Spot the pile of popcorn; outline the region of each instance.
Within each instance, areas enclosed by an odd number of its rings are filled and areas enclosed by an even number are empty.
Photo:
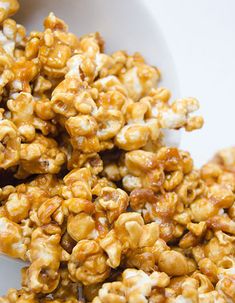
[[[97,32],[79,38],[69,32],[66,24],[52,13],[44,20],[44,32],[31,32],[27,37],[24,27],[8,18],[20,8],[17,0],[0,0],[0,95],[0,171],[1,177],[0,200],[0,250],[3,254],[26,261],[26,266],[22,271],[22,290],[10,289],[6,296],[0,297],[0,303],[190,303],[218,303],[235,302],[235,148],[226,149],[219,152],[214,159],[200,169],[195,169],[189,153],[164,144],[164,131],[168,129],[191,131],[203,127],[203,117],[192,115],[200,106],[195,98],[187,98],[170,101],[170,92],[165,88],[159,87],[160,73],[158,69],[147,64],[140,54],[129,55],[122,50],[109,55],[104,53],[104,41]]]

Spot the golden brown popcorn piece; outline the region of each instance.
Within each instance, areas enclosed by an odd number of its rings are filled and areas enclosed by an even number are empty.
[[[226,186],[225,184],[214,184],[212,187],[211,185],[208,191],[208,198],[212,200],[217,207],[224,208],[229,208],[233,205],[235,197],[235,196],[230,186]]]
[[[31,186],[32,184],[32,187],[46,191],[48,194],[52,196],[58,194],[58,192],[61,188],[62,181],[57,178],[58,177],[52,174],[45,174],[43,175],[37,175],[30,183]]]
[[[98,32],[94,33],[92,33],[82,36],[80,40],[80,49],[84,52],[88,53],[89,57],[91,57],[91,58],[96,56],[97,52],[103,52],[104,48],[104,42],[102,38]]]
[[[19,223],[23,220],[28,218],[29,214],[29,211],[31,207],[31,202],[26,193],[24,192],[16,191],[18,192],[11,193],[7,199],[4,203],[3,207],[6,213],[5,216],[14,222]]]
[[[43,120],[36,116],[35,111],[35,107],[37,103],[34,99],[32,95],[27,93],[21,93],[15,98],[17,99],[12,99],[8,100],[7,105],[10,111],[11,115],[11,119],[17,127],[20,134],[23,142],[30,142],[34,140],[36,134],[36,130],[40,130],[44,136],[50,133],[55,134],[56,130],[55,126],[49,122]]]
[[[65,186],[62,186],[62,195],[65,200],[63,201],[62,208],[63,213],[67,218],[67,232],[70,237],[77,242],[83,239],[94,239],[107,233],[108,227],[108,222],[105,205],[105,201],[103,207],[99,207],[98,197],[102,198],[105,188],[107,192],[113,192],[113,199],[117,199],[116,209],[120,207],[120,211],[114,210],[113,216],[116,218],[118,214],[126,209],[127,205],[128,197],[123,191],[114,189],[113,184],[105,179],[97,179],[97,177],[92,174],[92,170],[89,168],[73,169],[71,172],[64,177]],[[112,204],[112,195],[107,195],[108,200],[107,203]],[[92,200],[93,195],[98,196],[97,202],[93,203]],[[107,213],[109,213],[109,209],[107,209]]]
[[[216,283],[218,280],[218,269],[215,263],[208,258],[202,258],[198,263],[199,268],[201,272],[209,278],[212,283]]]
[[[10,89],[10,94],[14,96],[13,94],[21,92],[31,93],[31,87],[30,85],[37,75],[38,75],[39,71],[39,67],[38,63],[33,61],[33,60],[29,61],[24,58],[26,57],[22,57],[15,62],[12,67],[12,71],[14,75],[14,77],[13,81],[9,83]]]
[[[126,61],[126,54],[122,51],[115,52],[112,56],[103,53],[104,49],[104,42],[102,38],[99,33],[92,33],[81,37],[80,42],[80,48],[78,54],[74,56],[74,60],[73,62],[77,65],[74,65],[73,72],[77,72],[81,78],[91,84],[95,79],[99,78],[103,78],[112,75],[116,75],[120,72]]]
[[[109,75],[109,76],[96,80],[93,84],[92,87],[95,88],[101,93],[101,92],[116,91],[122,94],[127,97],[128,95],[127,91],[125,87],[118,78],[118,77],[113,75]],[[133,103],[133,101],[128,99],[128,100],[127,104],[132,103]]]
[[[140,150],[136,150],[125,154],[125,165],[127,170],[123,179],[123,184],[125,189],[130,191],[135,188],[137,181],[140,185],[140,187],[147,187],[149,188],[154,187],[157,191],[161,187],[164,181],[164,175],[163,170],[158,164],[158,160],[156,154]],[[152,187],[151,185],[152,182]]]
[[[65,79],[55,88],[52,94],[52,107],[55,113],[59,114],[68,118],[74,116],[78,113],[85,114],[90,114],[96,107],[95,101],[98,97],[98,93],[96,89],[90,88],[87,83],[82,81],[78,78],[74,76],[75,77],[68,76],[66,75]]]
[[[59,148],[56,141],[51,138],[47,138],[42,135],[37,134],[32,142],[28,143],[22,143],[20,150],[20,159],[18,172],[16,173],[16,177],[21,179],[26,177],[31,174],[41,174],[46,173],[55,174],[59,172],[62,166],[65,162],[65,155]]]
[[[66,122],[66,128],[71,138],[71,143],[73,147],[74,148],[78,150],[84,151],[86,153],[96,152],[100,151],[100,147],[99,140],[96,134],[98,127],[96,120],[92,117],[87,115],[80,115],[82,116],[70,117]]]
[[[187,171],[192,167],[186,167],[190,164],[184,162],[184,157],[178,149],[172,148],[163,147],[159,149],[157,153],[149,152],[141,150],[137,150],[126,153],[124,161],[125,168],[121,168],[124,173],[123,180],[123,184],[125,189],[129,191],[135,189],[138,183],[138,187],[151,188],[154,192],[158,192],[161,188],[168,189],[171,191],[182,181],[182,172],[183,174],[186,168]]]
[[[66,75],[66,79],[62,82],[57,87],[53,92],[52,99],[52,107],[55,112],[63,116],[70,117],[65,123],[65,127],[71,138],[71,144],[75,150],[80,150],[86,153],[112,148],[113,144],[110,140],[115,136],[124,124],[124,119],[120,109],[106,108],[101,106],[98,108],[95,102],[98,97],[98,93],[96,89],[91,89],[86,82],[82,82],[78,75],[72,76],[70,72]],[[69,68],[71,68],[71,60],[75,61],[75,56],[68,62]],[[76,114],[80,112],[80,116]]]
[[[217,262],[218,276],[219,279],[221,280],[223,277],[228,276],[234,276],[234,272],[235,262],[234,256],[224,256],[221,260]]]
[[[177,215],[177,211],[178,199],[176,193],[168,193],[161,195],[155,196],[153,190],[145,188],[147,189],[137,189],[131,192],[130,197],[130,205],[132,209],[141,213],[146,223],[153,222],[158,222],[160,229],[160,237],[167,241],[168,241],[176,236],[175,231],[177,223],[173,220]],[[190,220],[190,217],[186,220]],[[184,223],[183,221],[179,223]]]
[[[29,38],[26,44],[26,56],[30,59],[37,57],[41,63],[43,73],[50,77],[57,78],[64,76],[67,71],[66,65],[67,61],[72,55],[75,50],[78,49],[78,39],[72,34],[67,32],[67,25],[63,21],[59,19],[51,12],[48,17],[45,19],[44,24],[45,29],[43,33],[37,33],[33,32]]]
[[[75,165],[79,167],[85,167],[89,168],[92,172],[92,174],[97,175],[103,170],[103,162],[100,157],[98,153],[85,154],[81,153],[77,161],[77,164],[71,164],[70,162],[70,165],[75,166]]]
[[[79,198],[91,201],[92,195],[91,189],[94,181],[94,176],[92,176],[91,171],[90,169],[86,168],[76,168],[71,171],[65,176],[63,180],[65,184],[65,186],[63,189],[62,194],[65,199],[75,198]]]
[[[214,286],[213,285],[207,276],[202,274],[198,271],[195,271],[192,275],[191,277],[197,280],[199,283],[198,292],[200,297],[200,294],[206,293],[214,290]]]
[[[12,58],[2,46],[0,46],[0,73],[1,71],[0,80],[1,78],[0,86],[1,100],[4,90],[5,86],[11,81],[13,80],[14,76],[13,71],[12,73],[11,68],[14,62]]]
[[[202,117],[195,116],[191,117],[190,114],[199,108],[199,104],[197,100],[191,98],[179,100],[177,100],[170,105],[161,94],[163,89],[158,89],[151,92],[149,96],[142,99],[138,102],[127,105],[125,115],[125,119],[127,123],[118,134],[115,139],[117,146],[125,150],[134,150],[143,147],[147,150],[151,151],[158,148],[159,142],[162,135],[160,129],[178,129],[184,126],[187,131],[191,131],[202,127],[203,123]]]
[[[216,154],[213,160],[215,161],[212,161],[218,164],[225,170],[229,171],[234,172],[235,158],[235,148],[233,147],[229,147],[231,148],[227,148],[223,149]]]
[[[218,292],[218,293],[222,295],[226,301],[227,302],[231,301],[232,303],[235,299],[235,293],[234,289],[235,277],[234,275],[227,275],[219,281],[216,285],[216,289]]]
[[[0,197],[1,201],[6,199],[8,198],[10,194],[15,192],[15,187],[11,185],[7,185],[3,187],[0,190]]]
[[[23,83],[21,80],[27,83],[27,89],[30,89],[27,82],[30,80],[30,75],[34,75],[35,71],[35,65],[33,62],[29,63],[29,61],[27,68],[24,63],[26,61],[23,59],[24,53],[23,49],[25,44],[25,36],[26,32],[23,26],[19,25],[13,19],[8,19],[3,22],[2,29],[0,32],[0,42],[1,46],[0,48],[1,58],[0,62],[1,66],[1,92],[4,93],[2,97],[4,99],[10,93],[14,95],[13,93],[19,91],[23,88]],[[20,60],[20,62],[16,64],[16,60]],[[5,86],[9,83],[10,88]],[[4,87],[6,88],[3,90]]]
[[[218,292],[214,290],[215,291],[207,292],[209,293],[200,294],[199,297],[199,302],[202,303],[212,303],[216,302],[221,303],[225,303],[227,302],[225,297]]]
[[[102,282],[109,276],[110,270],[109,266],[106,264],[107,258],[103,250],[97,242],[93,240],[80,240],[74,248],[72,252],[71,257],[68,264],[68,268],[72,281],[79,281],[86,285]]]
[[[4,120],[0,120],[0,152],[1,150],[0,157],[0,167],[4,169],[17,165],[19,163],[20,155],[20,145],[21,141],[20,139],[20,135],[14,123],[7,119],[2,119]]]
[[[59,143],[59,145],[61,149],[65,154],[67,159],[67,166],[68,170],[73,170],[71,169],[86,167],[90,169],[91,169],[92,173],[95,175],[99,174],[103,169],[103,162],[99,154],[95,152],[88,153],[84,153],[81,151],[73,149],[68,136],[65,132],[59,135],[61,135],[61,139]]]
[[[33,94],[37,95],[35,96],[45,97],[45,93],[47,95],[50,91],[51,93],[52,86],[52,82],[45,77],[41,75],[38,75],[38,78],[37,76],[34,82],[33,93]],[[46,106],[47,112],[50,110],[50,112],[49,116],[51,116],[53,112],[48,103],[50,103],[48,99],[48,102],[46,103],[47,107]],[[45,120],[50,119],[47,115],[47,119],[46,117]],[[42,108],[39,105],[38,110]],[[42,114],[44,113],[40,111],[41,115]],[[39,103],[40,105],[39,99],[37,103]]]
[[[92,303],[102,303],[115,302],[120,303],[127,302],[125,298],[125,290],[126,290],[122,282],[113,282],[111,283],[104,283],[102,287],[99,291],[98,296],[93,299]]]
[[[228,233],[232,235],[235,235],[235,222],[228,217],[229,216],[223,215],[225,216],[215,216],[207,220],[209,227],[210,227],[214,230],[219,230]]]
[[[189,277],[188,277],[182,281],[180,294],[175,298],[175,301],[173,300],[169,302],[177,302],[188,300],[194,303],[197,303],[198,301],[198,290],[199,284],[197,280],[193,278]]]
[[[102,53],[100,53],[97,57],[96,62],[98,61],[98,65],[99,75],[100,78],[103,78],[109,75],[119,75],[122,69],[126,62],[127,58],[127,54],[123,51],[116,51],[110,56],[106,54]]]
[[[154,288],[163,288],[167,286],[170,282],[170,278],[166,274],[158,272],[153,272],[150,276],[141,270],[131,269],[126,269],[122,275],[122,280],[109,283],[104,283],[101,289],[100,289],[97,297],[93,299],[92,303],[99,303],[118,302],[122,303],[124,302],[128,303],[135,302],[157,302],[151,299],[151,295],[155,293],[153,292]],[[164,302],[163,300],[159,302]]]
[[[149,106],[143,103],[139,102],[137,103],[129,104],[126,109],[125,119],[127,123],[120,131],[115,138],[115,144],[120,148],[128,151],[131,150],[135,150],[146,146],[149,141],[157,142],[160,135],[159,124],[156,119],[146,119],[145,116]]]
[[[70,215],[68,219],[67,225],[67,229],[70,236],[77,242],[83,239],[93,239],[97,238],[98,234],[97,229],[96,231],[95,221],[92,217],[92,216],[83,212],[82,212],[78,214],[74,216],[75,215]]]
[[[155,251],[156,249],[155,244],[154,246],[138,248],[129,252],[126,253],[124,261],[121,264],[127,268],[136,268],[142,270],[147,273],[154,271],[152,270],[157,270],[157,255]]]
[[[200,172],[196,170],[192,170],[192,171],[184,176],[184,178],[181,183],[178,187],[176,191],[180,200],[186,206],[190,205],[196,198],[200,196],[204,193],[205,189],[205,185],[203,181],[200,177]]]
[[[60,263],[62,256],[62,249],[60,245],[59,246],[61,235],[60,236],[61,231],[60,228],[54,225],[46,225],[42,227],[36,228],[32,234],[31,242],[29,249],[29,259],[31,264],[25,271],[23,277],[23,285],[27,286],[31,291],[38,293],[49,293],[53,291],[58,285],[60,277],[58,271]]]
[[[111,139],[115,137],[115,136],[120,130],[123,127],[124,123],[124,118],[122,112],[114,109],[105,109],[101,106],[96,113],[94,115],[96,119],[98,124],[98,128],[97,135],[100,141],[106,141]]]
[[[140,214],[132,212],[128,212],[130,213],[125,213],[120,215],[118,219],[114,225],[114,229],[118,237],[123,245],[123,248],[126,249],[130,248],[134,249],[138,247],[150,246],[155,243],[159,236],[159,228],[158,224],[154,223],[145,225],[143,220]]]
[[[95,209],[92,209],[92,213],[91,214],[86,205],[85,207],[87,212],[81,211],[77,214],[73,214],[69,215],[67,223],[67,229],[69,237],[68,241],[69,249],[70,250],[72,249],[69,247],[74,247],[76,243],[76,242],[73,241],[78,241],[84,239],[96,239],[100,236],[105,235],[108,231],[108,224],[107,219],[103,214],[99,215],[99,213],[93,213]],[[87,201],[86,204],[88,204]],[[80,202],[76,203],[77,204]]]
[[[82,301],[78,301],[78,300],[75,295],[73,297],[71,293],[70,294],[67,298],[57,298],[55,294],[53,293],[50,297],[46,297],[46,296],[41,294],[39,295],[35,294],[24,288],[23,288],[19,290],[13,289],[9,289],[9,290],[6,296],[2,297],[0,297],[0,302],[3,303],[82,303]]]
[[[200,169],[201,175],[201,177],[209,186],[213,184],[218,182],[219,177],[223,174],[223,170],[220,166],[219,164],[215,163],[211,163],[209,162],[202,166],[201,171]]]
[[[142,97],[147,95],[152,89],[157,87],[158,82],[160,78],[160,73],[157,68],[147,65],[144,61],[143,57],[139,54],[135,54],[133,57],[129,57],[126,68],[122,69],[121,74],[120,72],[119,78],[128,91],[128,95],[135,101],[138,101]]]
[[[193,272],[196,268],[196,267],[192,260],[188,259],[182,254],[176,251],[170,250],[172,251],[165,251],[160,254],[158,261],[158,266],[160,270],[166,273],[171,276],[179,276],[186,275]]]
[[[121,214],[122,213],[126,211],[128,204],[128,196],[123,190],[110,187],[104,187],[101,192],[100,194],[95,201],[95,207],[97,212],[105,212],[105,214],[110,224],[114,222]]]
[[[214,205],[212,201],[211,201],[206,198],[198,198],[200,199],[196,199],[190,206],[193,221],[198,222],[208,220],[206,219],[212,217],[215,215],[219,212],[219,208]]]
[[[223,257],[233,255],[234,253],[234,236],[230,236],[226,234],[221,231],[215,231],[215,236],[211,238],[208,242],[200,247],[201,246],[193,248],[193,253],[197,254],[198,247],[200,250],[201,248],[201,253],[198,258],[195,256],[193,257],[199,261],[205,257],[210,259],[210,260],[216,264],[220,261]]]
[[[24,260],[26,259],[27,242],[24,240],[26,240],[23,234],[23,230],[21,226],[20,225],[16,223],[11,221],[5,217],[0,217],[0,251],[5,254],[12,257],[16,258],[20,258]]]
[[[62,225],[64,217],[62,210],[60,210],[61,206],[62,206],[63,200],[62,198],[58,196],[55,196],[49,199],[48,199],[43,203],[41,205],[38,209],[37,213],[39,222],[43,225],[51,223],[51,221],[55,221],[56,222],[60,225]]]
[[[104,238],[100,240],[101,247],[105,250],[109,257],[107,264],[112,267],[115,268],[120,265],[122,254],[125,254],[129,251],[135,250],[139,248],[145,247],[149,247],[153,246],[159,237],[159,227],[158,223],[153,223],[145,225],[143,220],[140,214],[132,212],[128,212],[120,215],[115,223],[113,228]]]
[[[68,215],[67,228],[68,233],[75,241],[79,241],[83,239],[96,239],[97,237],[107,233],[108,225],[108,220],[107,215],[111,220],[111,212],[113,211],[108,209],[108,205],[114,203],[112,199],[117,199],[117,203],[116,207],[119,211],[114,208],[113,213],[114,219],[120,213],[126,209],[128,198],[126,194],[120,190],[117,190],[112,187],[106,187],[112,185],[104,179],[100,179],[96,180],[91,174],[90,169],[86,168],[81,169],[75,169],[68,174],[64,179],[67,185],[63,189],[63,194],[66,199],[63,204],[63,210],[67,217]],[[104,189],[107,193],[107,203],[103,202],[103,206],[100,206],[99,199],[103,200]],[[91,203],[92,195],[97,195],[98,197],[96,203]]]
[[[16,216],[23,216],[27,211],[30,206],[29,216],[31,221],[38,226],[42,225],[43,220],[50,220],[51,217],[57,223],[61,222],[58,217],[57,209],[56,208],[61,200],[58,196],[61,192],[62,181],[57,179],[54,175],[46,175],[41,175],[37,176],[34,180],[29,183],[18,185],[15,189],[16,193],[12,194],[13,198],[11,202],[11,194],[7,201],[4,201],[4,207],[8,209],[8,204],[10,201],[10,208],[15,207]],[[17,200],[22,198],[22,201],[17,208]],[[12,215],[15,213],[11,212],[11,216],[13,219]],[[45,210],[49,213],[44,213]]]
[[[201,168],[201,175],[202,177],[207,183],[210,186],[216,183],[218,183],[230,188],[233,192],[235,188],[234,162],[235,156],[233,147],[230,148],[226,148],[218,152],[213,159],[206,164]]]
[[[17,12],[19,8],[19,4],[17,0],[1,0],[0,7],[0,22],[1,24],[4,20]]]
[[[62,223],[58,211],[56,207],[62,199],[58,197],[60,190],[61,185],[59,181],[51,175],[44,175],[44,176],[35,178],[32,182],[23,184],[25,183],[20,184],[15,187],[11,186],[5,186],[2,190],[1,203],[2,205],[0,209],[1,211],[1,215],[7,218],[16,223],[22,223],[30,218],[31,223],[41,226],[43,222],[48,222],[52,217],[55,222]],[[54,188],[50,188],[51,185]]]
[[[9,289],[6,296],[2,297],[0,297],[0,302],[3,303],[27,303],[39,303],[38,299],[37,299],[35,294],[31,292],[24,289],[17,290],[12,288],[10,289]]]
[[[229,186],[222,185],[216,184],[206,189],[208,190],[205,192],[204,197],[201,197],[197,199],[191,203],[190,207],[192,214],[192,220],[196,221],[197,222],[204,221],[214,216],[218,215],[220,211],[224,212],[223,208],[230,208],[234,202],[234,195]]]
[[[149,109],[147,117],[150,118],[157,118],[159,122],[161,128],[170,128],[177,129],[185,126],[186,131],[191,131],[198,128],[201,128],[203,124],[203,118],[195,116],[191,117],[191,113],[197,111],[199,107],[199,104],[197,100],[193,98],[178,99],[173,102],[169,102],[171,95],[167,89],[163,88],[158,88],[151,91],[148,97],[142,99],[141,102],[148,104]]]
[[[68,64],[69,68],[69,72],[67,75],[71,76],[73,75],[80,79],[89,83],[92,83],[98,75],[99,71],[102,69],[105,64],[109,65],[110,60],[108,55],[102,54],[101,53],[103,50],[103,42],[101,36],[97,33],[86,35],[80,38],[79,45],[79,49],[76,55],[72,57]]]

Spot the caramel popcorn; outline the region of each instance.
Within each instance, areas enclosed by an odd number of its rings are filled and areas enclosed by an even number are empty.
[[[71,277],[73,281],[79,281],[86,285],[102,282],[109,276],[110,270],[109,266],[106,263],[107,258],[104,252],[100,246],[96,241],[92,240],[80,240],[74,248],[72,252],[70,260],[68,264],[68,269]]]
[[[58,271],[59,266],[62,255],[62,250],[60,246],[59,247],[61,229],[56,226],[50,225],[46,225],[41,228],[35,229],[33,233],[29,249],[29,259],[31,264],[26,270],[23,276],[23,284],[28,287],[32,291],[38,293],[48,293],[53,291],[58,285],[60,277]]]
[[[59,148],[56,141],[54,139],[45,137],[42,135],[36,135],[34,140],[29,143],[21,143],[20,154],[19,168],[16,174],[16,177],[21,179],[26,177],[31,174],[44,174],[48,173],[55,174],[59,172],[61,167],[64,163],[66,159],[64,154]]]
[[[20,154],[21,144],[20,135],[18,130],[14,123],[9,120],[5,119],[1,119],[0,122],[0,148],[1,152],[0,159],[0,167],[4,169],[14,166],[18,164],[20,158]]]
[[[27,248],[27,243],[24,243],[25,239],[23,235],[23,231],[20,225],[11,221],[5,217],[0,217],[0,251],[3,253],[16,258],[26,259],[26,256],[25,256]]]
[[[96,211],[99,212],[105,212],[105,215],[110,223],[113,223],[121,214],[122,213],[126,211],[128,204],[128,200],[129,200],[128,196],[123,190],[110,187],[103,187],[102,191],[95,201],[96,206]]]
[[[1,0],[0,5],[0,167],[1,177],[0,200],[0,252],[8,256],[27,261],[27,267],[22,270],[22,290],[10,289],[5,297],[0,297],[0,303],[79,303],[83,302],[102,303],[215,303],[235,302],[235,152],[233,147],[219,151],[214,158],[199,169],[194,168],[193,160],[188,152],[167,145],[165,140],[169,131],[183,128],[188,132],[201,128],[203,124],[203,118],[194,114],[199,108],[199,102],[194,98],[175,99],[172,103],[170,90],[159,86],[161,75],[156,67],[148,65],[139,53],[131,55],[122,50],[107,55],[104,50],[104,42],[99,33],[92,33],[79,38],[68,31],[67,24],[52,13],[44,20],[44,31],[34,31],[26,35],[25,27],[8,18],[18,10],[19,5],[16,0]]]
[[[35,113],[35,109],[37,101],[35,101],[32,95],[28,93],[21,93],[13,100],[8,100],[7,105],[11,114],[11,119],[18,129],[20,135],[23,142],[30,142],[34,140],[36,135],[36,130],[40,130],[43,135],[47,135],[51,133],[55,134],[56,130],[54,125],[49,122],[39,118]]]
[[[1,24],[4,20],[17,12],[19,8],[19,4],[17,0],[1,0],[0,5],[0,22]]]
[[[113,230],[112,230],[100,241],[101,247],[105,250],[109,257],[107,264],[113,268],[117,268],[120,264],[122,255],[127,254],[134,250],[141,248],[154,246],[155,243],[159,237],[159,225],[156,223],[152,223],[145,225],[143,219],[140,214],[132,212],[128,212],[120,215],[118,219],[114,224]]]
[[[129,191],[139,188],[151,188],[154,192],[158,192],[162,188],[167,191],[173,191],[183,180],[185,175],[192,171],[193,167],[192,160],[190,156],[175,148],[160,147],[156,153],[142,150],[137,150],[125,153],[123,158],[121,158],[120,169],[120,174],[124,188]]]
[[[77,303],[82,303],[81,301],[77,300],[76,296],[71,296],[71,295],[67,298],[58,298],[55,296],[52,297],[38,296],[34,294],[23,288],[19,290],[13,289],[9,289],[9,290],[6,296],[2,297],[0,297],[0,302],[3,303],[21,303],[25,302],[30,303]]]
[[[102,287],[99,291],[98,295],[91,303],[112,302],[152,302],[150,300],[152,290],[157,287],[162,288],[166,287],[170,283],[170,279],[165,273],[155,272],[149,275],[140,270],[130,269],[126,269],[122,275],[122,281],[118,282],[104,283]]]

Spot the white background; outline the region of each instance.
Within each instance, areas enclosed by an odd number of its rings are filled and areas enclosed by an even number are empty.
[[[147,4],[162,31],[174,61],[179,82],[182,96],[193,96],[198,98],[201,104],[201,112],[205,119],[205,124],[202,130],[191,133],[183,134],[181,146],[183,149],[190,150],[197,166],[202,164],[210,158],[216,150],[228,146],[235,145],[235,138],[234,134],[235,128],[235,0],[144,0]]]

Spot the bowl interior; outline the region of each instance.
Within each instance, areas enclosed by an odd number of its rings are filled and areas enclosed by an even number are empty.
[[[29,0],[20,0],[21,8],[15,19],[26,27],[27,31],[42,29],[43,19],[52,11],[69,25],[70,31],[79,35],[95,31],[99,31],[106,42],[106,50],[110,52],[121,49],[126,50],[131,53],[138,51],[142,53],[146,59],[148,63],[155,65],[161,70],[163,76],[161,85],[169,88],[172,92],[173,96],[179,96],[179,91],[175,69],[169,51],[156,21],[152,17],[144,1],[138,0],[121,0],[117,1],[103,0],[39,0],[35,1]],[[6,292],[9,287],[20,288],[20,270],[22,263],[4,257],[0,257],[0,264],[1,268],[0,277],[0,296]]]

